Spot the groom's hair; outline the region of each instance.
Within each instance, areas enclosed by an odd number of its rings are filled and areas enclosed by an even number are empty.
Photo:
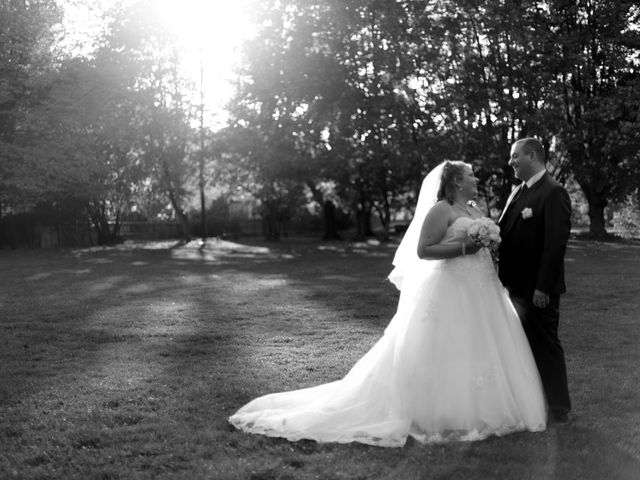
[[[526,154],[535,153],[537,159],[544,164],[546,162],[546,158],[545,151],[544,147],[540,141],[532,137],[527,137],[525,138],[519,139],[516,141],[522,145],[522,151]]]

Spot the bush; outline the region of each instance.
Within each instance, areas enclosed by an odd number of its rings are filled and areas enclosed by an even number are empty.
[[[636,238],[640,237],[640,206],[637,197],[629,196],[625,202],[621,204],[614,210],[611,224],[617,234],[624,238]]]

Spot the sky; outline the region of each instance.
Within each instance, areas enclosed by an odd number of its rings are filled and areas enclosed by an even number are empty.
[[[177,34],[183,51],[183,70],[199,87],[200,83],[200,59],[202,58],[205,113],[207,124],[214,127],[224,121],[223,105],[233,92],[233,69],[238,59],[241,42],[251,36],[253,29],[248,17],[248,10],[251,6],[251,0],[152,0],[153,10],[148,14],[159,17],[172,30]],[[78,54],[89,53],[92,39],[101,28],[100,13],[114,4],[116,0],[67,0],[62,2],[65,12],[65,29],[69,34],[66,47]]]

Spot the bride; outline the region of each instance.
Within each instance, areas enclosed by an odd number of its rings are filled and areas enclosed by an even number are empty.
[[[473,220],[484,215],[469,203],[477,194],[477,179],[468,163],[447,161],[439,165],[424,180],[413,220],[396,253],[390,279],[400,290],[398,308],[382,337],[352,368],[341,380],[305,389],[266,395],[251,401],[229,418],[230,423],[243,431],[292,440],[311,439],[321,442],[356,442],[387,447],[402,447],[410,436],[423,443],[481,440],[491,435],[502,435],[517,431],[543,431],[546,426],[546,408],[541,383],[531,351],[517,315],[497,276],[488,250],[479,248],[466,234]]]

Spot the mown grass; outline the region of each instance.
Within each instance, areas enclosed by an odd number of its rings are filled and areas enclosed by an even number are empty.
[[[272,245],[213,242],[201,252],[193,245],[174,247],[170,244],[129,245],[73,251],[0,251],[0,478],[34,479],[450,479],[632,479],[640,477],[640,337],[640,245],[631,243],[595,243],[572,241],[567,257],[569,293],[563,298],[561,328],[577,422],[567,427],[553,427],[539,434],[523,433],[472,443],[426,446],[411,441],[402,449],[286,441],[241,433],[230,427],[225,419],[248,400],[265,393],[309,386],[340,378],[379,337],[395,310],[398,295],[386,280],[395,245],[328,243],[298,240]]]

